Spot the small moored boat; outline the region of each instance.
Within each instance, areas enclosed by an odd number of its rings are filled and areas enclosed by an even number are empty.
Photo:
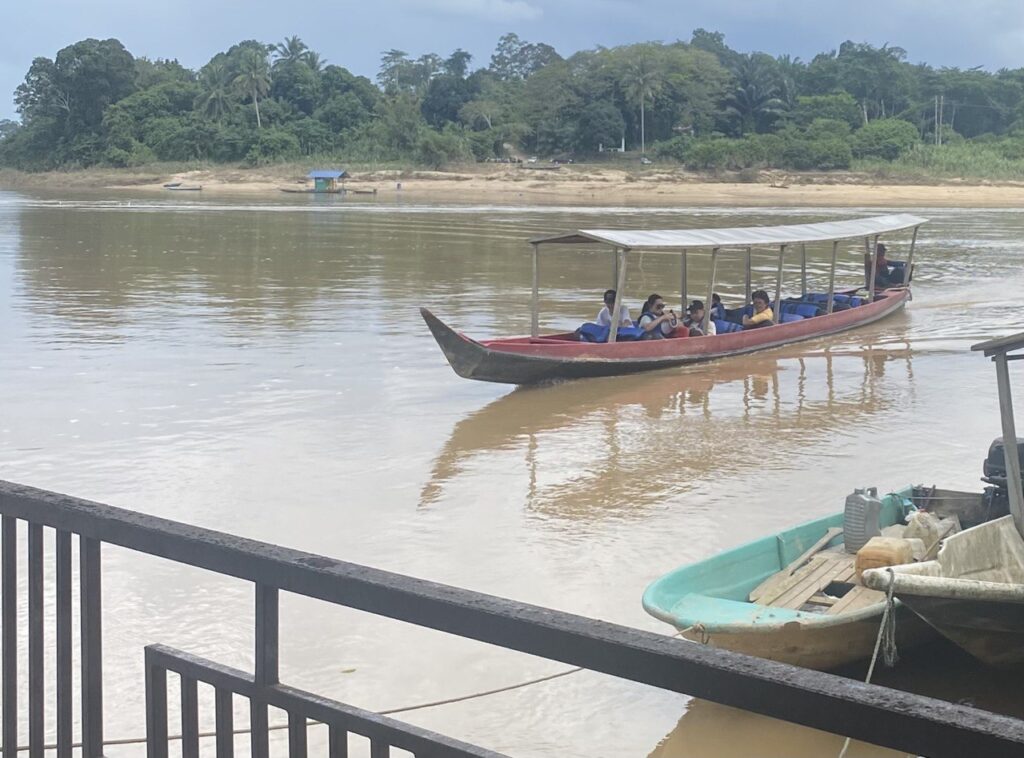
[[[533,278],[532,327],[530,336],[477,341],[457,331],[424,307],[420,313],[455,372],[466,379],[515,384],[627,374],[695,363],[765,349],[845,331],[883,319],[903,307],[910,298],[909,287],[917,228],[928,220],[905,213],[845,221],[800,225],[722,229],[643,231],[585,230],[533,240]],[[743,308],[728,313],[726,319],[715,319],[717,335],[691,337],[688,329],[678,326],[670,339],[637,339],[637,329],[599,330],[591,323],[574,332],[543,335],[539,332],[538,250],[542,244],[607,245],[614,251],[616,298],[612,313],[620,312],[628,253],[637,251],[672,252],[682,256],[682,294],[687,300],[687,254],[705,252],[711,255],[707,299],[710,304],[718,256],[732,252],[745,255],[747,302],[751,294],[751,254],[754,247],[777,246],[778,274],[772,307],[776,323],[756,330],[742,327]],[[914,229],[908,260],[901,266],[902,280],[876,292],[877,240],[881,234]],[[835,273],[840,240],[863,238],[868,261],[866,294],[860,295],[860,288],[835,290]],[[806,272],[806,244],[831,241],[832,259],[828,291],[816,293],[808,291]],[[801,246],[801,295],[783,299],[782,272],[787,248]],[[705,313],[704,332],[709,332],[710,310]]]
[[[985,480],[993,486],[1012,514],[953,535],[946,538],[934,561],[864,571],[864,584],[881,591],[892,589],[895,597],[943,635],[986,664],[1003,667],[1024,665],[1024,496],[1021,472],[1024,440],[1017,440],[1013,413],[1008,361],[1024,358],[1024,353],[1010,354],[1024,349],[1024,333],[987,341],[973,346],[996,363],[1003,436],[992,443],[985,464]]]
[[[844,512],[803,524],[675,570],[654,581],[643,594],[643,606],[648,612],[678,628],[684,637],[723,648],[816,669],[829,669],[871,657],[887,601],[887,589],[894,583],[897,645],[913,644],[938,630],[980,658],[998,655],[1000,661],[1024,661],[1024,531],[1004,514],[1021,515],[1020,468],[1009,405],[1009,384],[1005,351],[1010,339],[974,346],[994,355],[993,343],[1005,349],[997,363],[1007,456],[1002,456],[1002,445],[993,444],[985,460],[982,479],[990,484],[980,493],[913,487],[878,499],[859,492],[849,498]],[[877,560],[881,546],[906,548],[900,560]],[[902,524],[912,510],[921,510],[905,528]],[[1024,349],[1023,333],[1013,345]]]

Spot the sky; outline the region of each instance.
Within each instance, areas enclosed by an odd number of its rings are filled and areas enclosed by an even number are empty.
[[[744,52],[759,50],[775,55],[787,53],[809,61],[816,53],[836,49],[845,39],[906,48],[909,60],[940,66],[1015,68],[1024,66],[1024,0],[620,0],[407,0],[282,2],[278,0],[62,0],[4,0],[0,28],[0,118],[16,118],[12,91],[22,82],[34,56],[54,57],[58,50],[83,38],[117,38],[136,56],[177,59],[189,68],[198,68],[218,52],[245,38],[274,43],[295,34],[329,61],[359,74],[374,78],[383,51],[397,47],[415,57],[430,52],[446,55],[460,46],[474,56],[473,68],[486,65],[499,37],[511,30],[527,41],[551,43],[564,57],[582,49],[647,41],[688,40],[695,27],[723,32],[730,47]]]

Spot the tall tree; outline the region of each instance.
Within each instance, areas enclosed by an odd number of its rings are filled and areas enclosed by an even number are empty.
[[[739,119],[740,134],[766,131],[773,120],[785,111],[785,104],[780,97],[781,89],[775,60],[769,56],[762,53],[752,53],[741,57],[733,72],[736,84],[727,99],[729,111]]]
[[[214,59],[200,71],[199,77],[200,93],[196,101],[196,107],[206,116],[220,122],[229,109],[232,95],[233,78],[226,64],[223,60]]]
[[[640,122],[641,154],[646,152],[646,106],[648,102],[652,103],[664,85],[665,73],[659,59],[660,46],[649,43],[631,46],[626,52],[626,58],[620,76],[620,81],[628,99],[639,106]]]
[[[234,86],[251,98],[254,106],[258,128],[262,128],[261,118],[259,106],[259,99],[267,94],[271,85],[270,72],[266,54],[254,49],[243,50],[238,62],[238,72],[233,81]]]
[[[272,47],[274,58],[273,66],[276,68],[280,65],[291,63],[297,63],[305,59],[309,51],[308,46],[297,36],[293,36],[284,38],[283,42],[275,44]]]

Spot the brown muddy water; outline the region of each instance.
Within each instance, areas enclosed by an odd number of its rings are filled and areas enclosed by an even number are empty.
[[[642,612],[640,593],[661,572],[790,525],[838,510],[853,487],[875,485],[886,490],[913,482],[976,489],[987,444],[999,431],[993,371],[969,346],[984,337],[1024,329],[1024,213],[1010,210],[915,210],[933,219],[921,232],[913,302],[904,313],[852,333],[690,369],[521,390],[460,380],[450,370],[416,312],[424,304],[474,336],[508,335],[529,330],[530,235],[581,227],[671,227],[809,222],[877,213],[861,209],[688,209],[430,206],[325,198],[216,200],[95,195],[57,197],[5,192],[0,202],[0,477],[387,569],[660,632],[672,631]],[[842,746],[839,738],[585,671],[513,692],[407,714],[410,721],[517,756],[833,756]],[[302,599],[282,599],[282,676],[289,683],[370,709],[389,709],[491,689],[564,670],[564,666]],[[159,641],[242,668],[252,667],[251,586],[112,548],[105,548],[105,676],[108,738],[143,736],[142,646]],[[1018,688],[946,648],[914,654],[884,682],[1024,716]],[[554,252],[542,260],[543,328],[572,328],[595,315],[612,274],[609,255],[595,252]],[[651,291],[678,300],[679,260],[649,254],[630,268],[627,302],[634,308]],[[720,290],[728,303],[743,296],[739,261],[719,266]],[[861,281],[860,247],[852,243],[840,265],[840,282]],[[827,281],[827,249],[811,249],[811,283]],[[755,285],[774,283],[774,257],[756,258]],[[693,263],[690,295],[700,296],[701,264]],[[855,746],[850,756],[893,755],[869,746]],[[110,756],[141,755],[141,745],[109,749]],[[890,258],[903,258],[906,236],[890,243]]]

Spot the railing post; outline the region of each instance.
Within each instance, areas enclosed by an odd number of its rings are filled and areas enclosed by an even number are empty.
[[[83,758],[99,758],[103,753],[102,647],[101,566],[100,541],[79,536],[80,563],[81,643],[82,737]]]
[[[2,519],[2,538],[2,580],[0,584],[2,615],[2,722],[3,758],[17,758],[18,738],[17,622],[17,521],[14,517],[4,515]]]
[[[147,758],[168,758],[167,689],[166,670],[151,661],[149,648],[145,653],[145,686],[147,737]]]
[[[274,686],[279,682],[279,593],[277,588],[257,582],[255,596],[255,681],[258,687]],[[266,703],[253,698],[250,703],[251,733],[251,742],[253,758],[269,758],[268,710]]]
[[[182,745],[182,758],[199,758],[198,695],[197,680],[191,677],[182,675],[180,679],[181,713]]]
[[[215,695],[215,706],[216,758],[233,758],[234,752],[234,744],[233,695],[230,690],[217,687]]]
[[[44,758],[45,725],[44,600],[44,586],[43,563],[44,556],[43,525],[30,523],[28,527],[28,605],[29,701],[29,736],[30,758]]]
[[[72,537],[70,531],[58,530],[56,536],[56,676],[57,758],[72,758],[73,735],[72,608]]]

